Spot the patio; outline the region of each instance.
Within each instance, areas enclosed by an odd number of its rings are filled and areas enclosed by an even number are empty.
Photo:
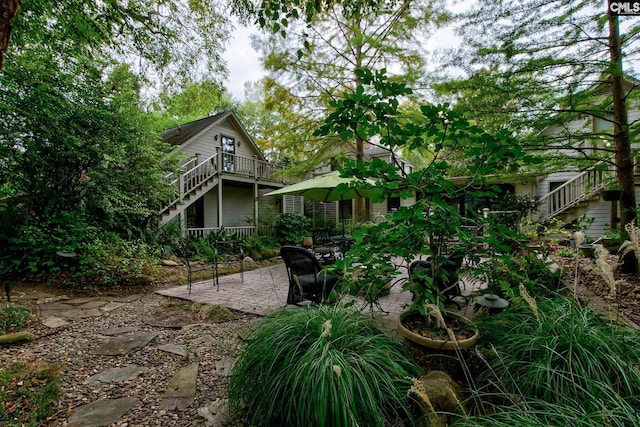
[[[219,292],[211,279],[193,283],[190,294],[186,284],[181,286],[157,291],[158,294],[206,304],[223,306],[227,308],[247,313],[262,315],[267,315],[283,307],[296,307],[286,304],[288,288],[288,280],[284,263],[277,263],[270,266],[244,272],[244,282],[239,273],[219,277]],[[388,296],[380,298],[378,307],[366,305],[362,298],[355,298],[357,306],[362,308],[362,313],[370,313],[380,320],[384,329],[391,332],[395,331],[400,313],[404,311],[404,306],[410,304],[412,295],[408,292],[402,292],[401,285],[397,283],[391,290]],[[480,282],[474,278],[464,274],[461,278],[461,288],[464,295],[468,295],[480,287]],[[467,317],[473,317],[473,310],[471,304],[456,310],[451,306],[449,310],[463,315]]]

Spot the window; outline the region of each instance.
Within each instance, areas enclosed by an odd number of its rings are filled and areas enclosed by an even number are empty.
[[[400,197],[389,197],[387,200],[387,211],[390,212],[398,210],[400,207]]]
[[[231,172],[235,171],[235,139],[231,137],[225,136],[221,136],[221,146],[223,158],[223,167],[224,171]]]

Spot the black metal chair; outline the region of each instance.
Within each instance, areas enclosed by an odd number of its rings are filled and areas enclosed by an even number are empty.
[[[228,240],[215,240],[215,253],[214,274],[217,291],[219,291],[219,267],[222,265],[226,265],[239,264],[241,277],[241,282],[244,282],[244,257],[243,242],[239,240],[230,241]]]
[[[202,271],[206,271],[210,270],[212,277],[212,283],[215,283],[216,279],[216,267],[215,263],[193,264],[191,259],[190,259],[185,246],[182,242],[178,246],[182,259],[187,271],[188,293],[191,294],[191,289],[193,281],[193,273]]]
[[[286,267],[289,281],[289,287],[287,299],[287,304],[296,304],[305,300],[317,303],[325,302],[339,281],[339,276],[323,272],[322,267],[317,259],[311,252],[304,248],[295,246],[282,246],[280,252]]]
[[[454,298],[461,297],[466,299],[461,290],[460,285],[460,281],[458,271],[462,266],[465,256],[464,250],[454,249],[450,254],[446,256],[444,261],[440,267],[441,271],[433,280],[438,290],[445,298],[445,303],[449,302],[455,304],[459,310],[461,306]],[[417,260],[412,262],[409,267],[409,276],[410,280],[425,280],[420,278],[420,274],[415,274],[416,269],[424,270],[424,274],[430,277],[432,267],[430,257],[425,260]]]

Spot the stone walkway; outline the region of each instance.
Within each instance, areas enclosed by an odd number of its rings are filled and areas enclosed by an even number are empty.
[[[11,301],[18,305],[30,302],[38,306],[42,322],[49,330],[44,336],[64,330],[75,321],[106,315],[139,299],[142,295],[134,295],[121,298],[93,297],[72,299],[41,292],[28,290],[16,292]],[[98,400],[76,407],[64,425],[68,427],[93,427],[114,425],[127,426],[117,422],[138,404],[138,399],[133,397],[119,398]],[[122,326],[103,330],[99,333],[109,338],[88,353],[93,355],[112,356],[123,356],[136,351],[151,344],[157,336],[157,332],[140,331],[135,327]],[[176,371],[166,384],[163,398],[158,407],[160,414],[169,411],[180,411],[192,405],[196,391],[198,363],[194,362]],[[106,369],[86,379],[86,384],[115,384],[134,380],[149,368],[130,364],[125,366]],[[221,399],[198,409],[198,413],[203,419],[199,425],[214,426],[223,426],[226,416],[226,399]],[[197,352],[198,348],[211,342],[213,337],[205,335],[192,340],[190,346],[167,344],[157,346],[159,351],[170,353],[189,359],[188,351]],[[211,361],[218,376],[229,376],[236,359],[226,358],[222,360]]]

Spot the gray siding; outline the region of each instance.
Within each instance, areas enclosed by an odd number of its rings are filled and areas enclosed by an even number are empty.
[[[233,187],[226,184],[223,188],[223,226],[229,227],[238,226],[246,226],[252,224],[254,216],[253,189],[246,187]]]

